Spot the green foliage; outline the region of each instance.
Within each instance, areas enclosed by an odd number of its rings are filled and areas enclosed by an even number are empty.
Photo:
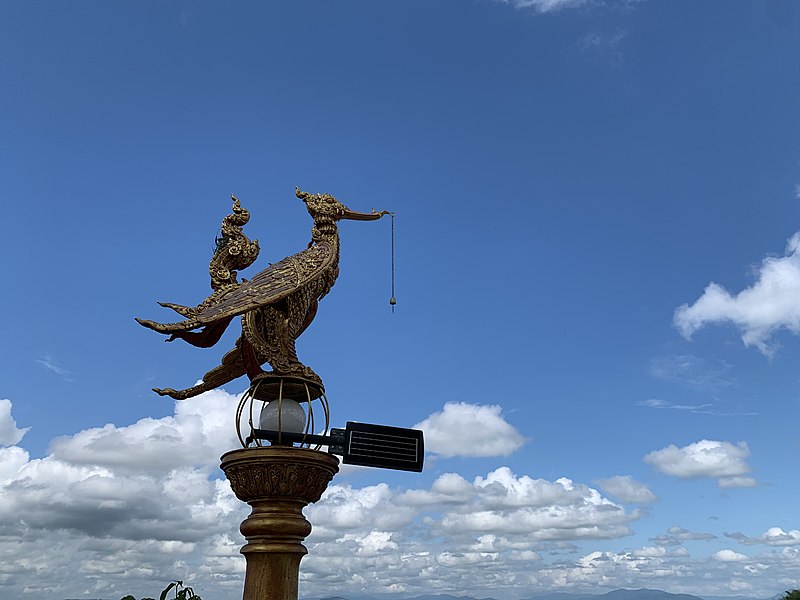
[[[800,600],[800,589],[795,589],[790,591],[786,591],[784,597],[783,595],[782,600]]]
[[[167,600],[167,596],[170,590],[174,588],[175,594],[174,596],[175,600],[201,600],[201,598],[194,593],[192,587],[184,587],[182,581],[172,581],[162,592],[158,600]]]
[[[159,597],[159,600],[166,600],[170,599],[177,600],[202,600],[200,596],[196,595],[191,587],[184,586],[182,581],[173,581],[162,591]],[[137,600],[133,595],[127,595],[120,600]],[[152,598],[143,598],[140,600],[155,600]],[[169,596],[170,591],[174,591],[174,596]]]

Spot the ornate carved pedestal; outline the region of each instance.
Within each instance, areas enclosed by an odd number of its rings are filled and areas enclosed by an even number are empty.
[[[311,531],[311,525],[301,513],[304,506],[317,501],[338,469],[339,461],[335,456],[311,449],[275,446],[256,448],[247,448],[228,452],[221,457],[221,465],[237,497],[252,506],[252,513],[241,523],[240,530],[248,542],[241,550],[247,561],[243,600],[298,600],[299,561],[308,552],[302,542]]]

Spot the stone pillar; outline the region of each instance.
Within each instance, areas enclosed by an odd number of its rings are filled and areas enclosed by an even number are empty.
[[[240,530],[248,542],[241,550],[247,561],[243,600],[298,600],[299,561],[308,552],[302,542],[311,531],[311,525],[302,514],[303,507],[318,500],[338,469],[339,460],[331,454],[309,449],[284,446],[270,446],[235,450],[221,456],[221,465],[237,497],[252,506],[252,513],[241,523]]]

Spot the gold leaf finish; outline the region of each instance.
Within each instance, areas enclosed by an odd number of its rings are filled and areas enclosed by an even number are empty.
[[[314,222],[311,241],[306,249],[271,265],[257,274],[249,281],[237,281],[237,272],[253,263],[259,252],[258,240],[252,241],[241,231],[251,216],[234,195],[232,213],[224,218],[214,255],[209,266],[213,293],[198,305],[193,307],[170,303],[159,303],[177,312],[184,320],[171,323],[161,323],[144,319],[136,320],[145,327],[170,336],[167,341],[179,339],[198,347],[210,347],[216,344],[234,318],[241,317],[242,334],[234,348],[223,357],[221,364],[205,374],[201,383],[186,389],[154,388],[157,393],[179,399],[191,397],[229,382],[245,374],[252,378],[264,373],[260,366],[268,362],[275,375],[300,377],[321,383],[319,376],[310,368],[299,361],[295,348],[296,340],[314,319],[320,300],[329,293],[339,275],[339,238],[337,222],[341,220],[376,220],[389,212],[385,211],[366,213],[353,212],[329,194],[310,194],[296,189],[296,196],[303,201]]]
[[[338,470],[339,459],[328,453],[302,448],[271,446],[260,448],[249,448],[231,451],[222,456],[221,465],[237,497],[252,507],[250,515],[241,523],[240,530],[248,542],[241,550],[247,561],[243,598],[247,600],[297,600],[298,576],[300,559],[308,552],[302,542],[311,531],[311,525],[302,514],[303,507],[318,500],[329,482]]]
[[[271,447],[251,448],[229,452],[222,457],[222,466],[234,492],[239,499],[248,503],[258,500],[282,498],[283,499],[300,499],[306,504],[318,501],[333,476],[338,470],[338,460],[333,455],[303,448]]]

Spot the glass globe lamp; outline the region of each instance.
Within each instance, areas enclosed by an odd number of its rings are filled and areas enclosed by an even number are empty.
[[[283,376],[270,373],[265,373],[255,377],[239,402],[236,415],[236,427],[238,436],[243,447],[271,445],[312,447],[305,437],[315,434],[327,435],[330,424],[329,404],[321,384],[315,381],[293,376]],[[268,437],[263,437],[262,432],[270,432]],[[320,449],[319,444],[313,448]]]
[[[306,414],[301,405],[296,400],[289,398],[284,398],[273,400],[264,404],[261,410],[259,418],[259,428],[263,430],[283,431],[295,433],[303,433],[306,428]]]

